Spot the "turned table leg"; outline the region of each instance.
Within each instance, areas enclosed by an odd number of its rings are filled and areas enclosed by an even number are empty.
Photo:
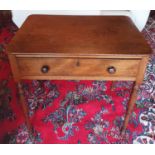
[[[32,134],[32,127],[29,119],[28,108],[25,102],[24,94],[23,91],[21,82],[18,82],[18,89],[19,93],[20,101],[23,111],[25,119],[25,122],[27,127],[30,134]]]
[[[144,76],[146,67],[147,66],[148,58],[149,57],[143,57],[139,65],[139,69],[137,75],[135,84],[133,88],[132,92],[128,105],[127,111],[125,117],[124,123],[122,128],[121,131],[121,135],[123,135],[124,134],[128,124],[130,117],[132,113],[132,111],[136,102],[137,98],[138,90],[143,81]]]
[[[135,84],[132,91],[132,94],[129,101],[127,111],[124,122],[123,126],[121,130],[121,135],[123,135],[124,134],[128,124],[131,114],[135,104],[137,97],[137,96],[139,85]]]

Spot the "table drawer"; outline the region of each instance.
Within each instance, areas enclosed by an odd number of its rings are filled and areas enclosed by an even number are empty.
[[[138,59],[97,59],[89,58],[91,59],[85,58],[35,58],[23,58],[19,57],[21,58],[17,58],[17,62],[19,69],[21,75],[24,76],[83,76],[90,77],[88,76],[109,77],[135,77],[137,73],[139,65],[140,60]]]

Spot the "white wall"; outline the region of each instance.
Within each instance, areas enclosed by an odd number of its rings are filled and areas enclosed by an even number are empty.
[[[144,27],[148,19],[150,12],[150,10],[119,10],[121,11],[117,10],[118,11],[114,10],[108,10],[110,11],[101,10],[101,14],[104,15],[110,15],[108,14],[113,15],[125,15],[130,17],[140,31],[142,31],[142,30]]]
[[[131,17],[133,21],[141,32],[142,28],[143,29],[148,19],[150,12],[150,10],[133,10],[129,11],[131,12]]]

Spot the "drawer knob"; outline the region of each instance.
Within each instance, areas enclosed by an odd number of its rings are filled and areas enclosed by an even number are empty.
[[[44,73],[48,73],[49,69],[49,66],[45,65],[43,67],[42,65],[41,72]]]
[[[108,73],[113,74],[116,72],[116,68],[112,66],[109,66],[107,69]]]

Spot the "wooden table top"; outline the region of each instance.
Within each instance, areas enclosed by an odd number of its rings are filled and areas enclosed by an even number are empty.
[[[151,53],[151,49],[144,39],[142,35],[135,26],[129,17],[123,16],[72,16],[50,15],[30,15],[27,19],[12,40],[7,49],[12,54],[30,54],[35,53],[41,54],[45,53],[62,54],[67,54],[92,55],[107,55],[111,54],[140,55],[147,55]]]

